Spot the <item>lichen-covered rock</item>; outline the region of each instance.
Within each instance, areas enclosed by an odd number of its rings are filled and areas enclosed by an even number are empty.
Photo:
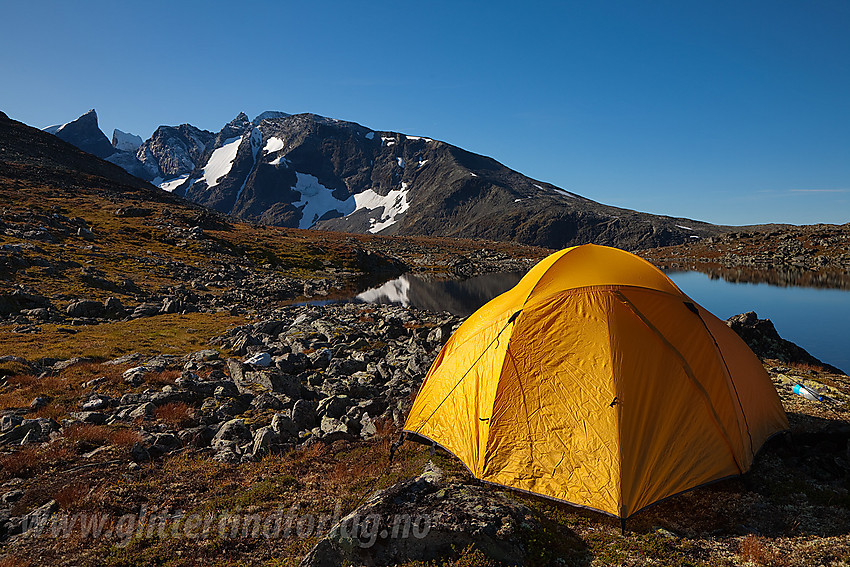
[[[529,508],[491,487],[443,482],[441,471],[430,464],[420,477],[399,483],[375,494],[362,506],[342,519],[309,553],[301,563],[301,567],[326,567],[345,564],[382,566],[417,561],[426,562],[446,560],[472,544],[485,555],[501,563],[521,565],[527,562],[527,548],[521,536],[542,529]]]

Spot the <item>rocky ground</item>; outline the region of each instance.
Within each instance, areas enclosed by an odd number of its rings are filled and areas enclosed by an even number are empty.
[[[850,560],[850,484],[848,400],[850,379],[808,358],[753,314],[740,315],[729,322],[764,359],[790,416],[794,435],[770,442],[747,475],[683,494],[636,514],[625,537],[613,519],[558,503],[478,484],[452,456],[408,441],[390,464],[388,452],[419,384],[443,342],[462,321],[454,316],[385,305],[344,304],[320,306],[287,306],[213,336],[215,327],[205,328],[192,315],[161,314],[135,320],[78,326],[75,357],[43,357],[24,342],[18,354],[0,358],[0,408],[0,540],[7,564],[97,564],[126,565],[178,562],[329,565],[345,564],[439,564],[676,565],[818,565]],[[202,345],[193,338],[169,337],[171,354],[130,353],[108,359],[104,356],[145,344],[131,333],[122,345],[100,343],[90,333],[142,321],[166,326],[195,325],[210,338]],[[817,403],[791,393],[798,382],[830,399]],[[292,529],[273,533],[275,516]],[[327,519],[322,528],[312,527],[315,517]],[[262,535],[266,520],[273,535]],[[351,539],[351,525],[361,530]]]
[[[742,229],[703,239],[695,239],[685,244],[642,251],[641,255],[664,269],[697,270],[732,281],[751,282],[765,282],[778,285],[796,285],[850,289],[850,224],[797,226],[787,225],[764,225]]]

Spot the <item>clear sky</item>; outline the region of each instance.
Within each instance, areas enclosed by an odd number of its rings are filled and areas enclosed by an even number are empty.
[[[263,111],[308,112],[357,122],[371,128],[432,137],[492,157],[525,174],[607,204],[725,224],[850,222],[850,3],[845,0],[680,0],[520,2],[488,1],[355,1],[193,2],[180,0],[47,2],[0,0],[0,111],[37,128],[68,121],[94,107],[108,137],[115,127],[147,138],[159,124],[189,123],[215,132],[242,110],[252,117]]]

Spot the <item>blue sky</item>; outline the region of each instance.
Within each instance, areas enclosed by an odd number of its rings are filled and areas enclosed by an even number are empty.
[[[314,113],[357,122],[369,127],[437,138],[494,158],[523,173],[610,205],[728,224],[850,222],[850,3],[843,0],[565,2],[416,2],[188,2],[52,2],[0,0],[4,23],[0,39],[0,111],[38,128],[68,121],[94,107],[108,136],[114,127],[148,137],[158,125],[188,122],[215,132],[242,110],[252,117],[265,110]]]

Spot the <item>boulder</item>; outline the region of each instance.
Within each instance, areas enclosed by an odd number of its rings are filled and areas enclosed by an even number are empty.
[[[347,411],[352,402],[347,395],[338,395],[336,396],[330,396],[321,400],[316,409],[316,413],[321,417],[341,418]]]
[[[279,438],[273,428],[268,426],[265,426],[258,429],[255,433],[253,438],[252,453],[255,458],[258,458],[267,453],[273,446],[279,444]]]
[[[286,413],[278,413],[273,416],[271,423],[271,427],[281,440],[285,442],[289,440],[293,440],[297,438],[299,429],[295,421]]]
[[[111,319],[122,318],[126,316],[127,312],[120,299],[113,297],[109,297],[104,304],[105,314],[106,317]]]
[[[759,319],[756,313],[751,311],[730,317],[725,323],[740,336],[760,359],[776,359],[786,363],[792,362],[809,364],[823,368],[829,372],[840,374],[845,373],[837,368],[821,361],[794,343],[781,338],[770,319]]]
[[[298,427],[299,431],[312,428],[317,423],[317,415],[313,403],[307,400],[297,400],[292,409],[292,419]]]
[[[146,402],[139,405],[129,413],[129,419],[147,419],[153,416],[155,408],[154,403]]]
[[[105,312],[105,307],[101,302],[93,300],[80,300],[71,303],[67,306],[66,311],[67,315],[70,317],[95,318],[104,316]]]
[[[217,449],[220,446],[225,446],[229,442],[233,442],[241,445],[253,440],[253,436],[250,429],[247,427],[242,419],[233,419],[223,423],[213,438],[211,443],[212,447]]]
[[[245,359],[243,363],[247,364],[260,367],[267,367],[271,364],[272,360],[270,354],[266,352],[259,352]]]
[[[375,494],[363,505],[342,519],[324,539],[320,540],[301,562],[301,567],[320,567],[345,564],[382,566],[403,563],[441,563],[453,561],[461,551],[472,545],[490,559],[509,565],[523,565],[529,562],[528,547],[521,537],[522,532],[533,532],[542,529],[530,508],[489,486],[477,486],[458,482],[444,483],[440,470],[430,464],[422,475],[414,479],[401,482]],[[565,533],[563,537],[576,537]]]

